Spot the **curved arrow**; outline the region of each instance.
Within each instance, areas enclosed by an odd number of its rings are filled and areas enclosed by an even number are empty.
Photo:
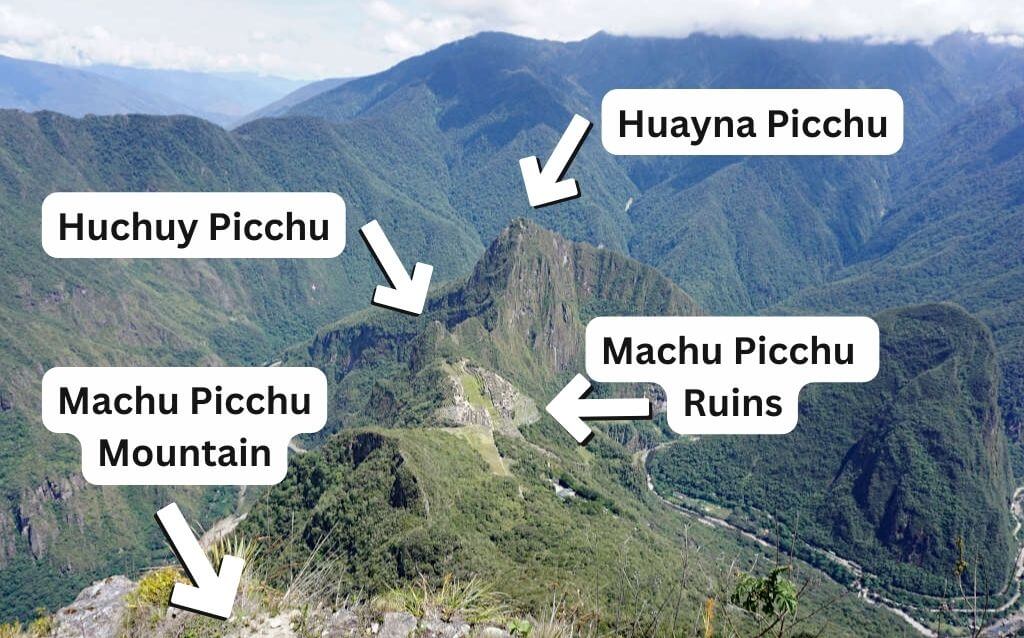
[[[579,197],[580,193],[579,185],[575,179],[562,179],[569,165],[575,157],[592,126],[590,121],[579,115],[574,115],[569,125],[542,170],[537,156],[531,156],[520,159],[520,166],[530,205],[535,208]]]
[[[647,398],[617,398],[585,399],[592,389],[590,380],[578,373],[554,398],[546,407],[549,414],[581,444],[586,444],[594,433],[583,419],[623,420],[628,419],[652,419],[652,406]]]
[[[230,617],[245,562],[242,558],[228,555],[222,558],[219,575],[215,570],[175,502],[156,512],[157,520],[164,532],[172,549],[178,557],[194,586],[176,582],[172,591],[170,602],[173,606],[226,620]]]

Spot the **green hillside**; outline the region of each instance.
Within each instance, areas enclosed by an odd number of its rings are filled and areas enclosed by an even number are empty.
[[[1024,74],[1024,57],[1011,47],[985,46],[973,37],[947,38],[930,48],[909,44],[866,45],[855,42],[817,42],[695,35],[685,38],[631,38],[601,34],[570,44],[486,32],[405,61],[382,73],[354,80],[291,107],[289,115],[321,117],[336,122],[372,122],[415,146],[419,161],[434,155],[429,182],[444,184],[430,195],[460,213],[485,241],[515,216],[539,216],[543,224],[573,239],[611,246],[661,270],[712,314],[746,314],[796,306],[811,311],[877,312],[883,308],[951,299],[976,312],[993,328],[1007,378],[1001,399],[1012,433],[1019,429],[1019,399],[1024,391],[1020,321],[1019,224],[1020,125],[1019,90],[1007,92]],[[907,141],[895,157],[805,158],[612,158],[598,145],[600,101],[606,90],[633,87],[884,87],[899,90],[906,104]],[[517,158],[552,148],[574,112],[595,121],[591,140],[584,144],[571,170],[584,189],[582,198],[537,212],[528,209],[520,191]],[[398,189],[422,180],[407,178],[404,168]]]
[[[838,42],[809,43],[695,35],[685,38],[627,38],[600,34],[575,43],[539,41],[498,33],[484,33],[409,59],[382,73],[352,81],[293,106],[287,114],[342,122],[375,121],[386,131],[410,132],[413,140],[426,139],[428,150],[445,159],[435,179],[447,183],[445,197],[487,239],[516,216],[531,217],[570,238],[616,248],[664,272],[712,313],[741,314],[773,305],[802,289],[827,283],[834,272],[851,262],[878,225],[891,199],[890,164],[885,158],[620,158],[609,155],[599,143],[601,99],[610,88],[649,87],[697,87],[720,88],[870,86],[895,88],[905,96],[909,139],[925,141],[958,109],[950,79],[938,61],[922,47],[898,45],[872,47]],[[589,118],[596,126],[572,165],[572,175],[582,185],[583,197],[537,212],[530,209],[522,195],[517,159],[553,147],[575,112]]]
[[[771,41],[740,37],[628,38],[600,34],[577,43],[542,42],[501,34],[480,34],[331,89],[290,107],[287,117],[254,121],[230,132],[193,117],[72,117],[0,111],[0,282],[7,294],[0,303],[0,474],[7,502],[0,510],[0,568],[10,575],[0,593],[0,610],[23,615],[35,606],[61,603],[90,578],[147,566],[161,549],[151,513],[172,496],[203,524],[235,505],[232,493],[105,489],[82,484],[74,440],[48,434],[37,419],[39,378],[50,365],[265,364],[299,342],[284,358],[321,365],[332,380],[332,423],[325,433],[356,428],[384,431],[406,459],[432,444],[417,431],[439,427],[437,410],[463,424],[446,449],[475,449],[495,476],[517,472],[501,435],[492,444],[477,425],[498,419],[528,434],[521,456],[538,446],[588,468],[600,493],[625,512],[624,493],[611,478],[636,475],[616,444],[660,441],[658,429],[615,425],[606,455],[573,449],[539,408],[580,366],[581,328],[590,317],[618,312],[743,314],[784,312],[873,314],[912,303],[956,301],[988,326],[995,338],[995,360],[966,358],[998,392],[1007,431],[1018,437],[1024,392],[1020,199],[1021,98],[1007,86],[1024,66],[1018,55],[989,56],[951,42],[934,49],[911,44]],[[632,87],[884,86],[899,89],[907,106],[908,144],[895,158],[615,158],[603,151],[595,129],[571,167],[584,196],[537,212],[527,206],[517,162],[523,155],[547,155],[574,112],[595,117],[606,89]],[[57,261],[44,256],[39,243],[39,205],[49,191],[72,190],[326,190],[342,194],[349,206],[349,247],[335,260]],[[933,592],[949,554],[949,535],[969,511],[989,527],[971,537],[992,542],[985,581],[998,581],[1007,568],[1006,471],[1000,439],[967,415],[979,397],[967,391],[945,396],[936,415],[951,457],[928,450],[924,470],[898,489],[923,491],[924,504],[888,507],[898,524],[856,501],[844,519],[832,511],[815,526],[816,541],[837,551],[906,561],[884,578]],[[362,311],[382,276],[355,232],[370,218],[378,218],[402,257],[435,265],[435,294],[421,319]],[[876,397],[846,389],[821,396],[872,418],[844,424],[851,436],[890,423],[888,414],[874,413]],[[780,457],[817,454],[795,435],[773,442]],[[518,216],[603,249],[580,247],[518,222],[503,231]],[[982,444],[992,453],[960,479],[956,458],[974,458]],[[906,529],[935,535],[926,551],[907,541]],[[888,449],[875,444],[858,471],[883,461]],[[965,79],[973,69],[999,69],[994,79]],[[413,508],[394,523],[416,527],[420,512]],[[931,432],[921,423],[900,421],[900,432]],[[934,320],[935,340],[941,346],[947,320]],[[931,526],[933,512],[946,512],[948,522]],[[624,254],[661,271],[659,279]],[[485,261],[474,262],[500,234]],[[435,498],[467,499],[448,490]]]
[[[308,347],[293,351],[288,362],[313,364],[326,371],[335,391],[331,427],[339,431],[314,451],[296,455],[287,479],[256,502],[240,533],[264,539],[267,550],[279,555],[284,580],[313,555],[318,564],[329,564],[344,593],[369,596],[422,575],[437,583],[447,574],[483,577],[524,613],[543,614],[555,596],[596,618],[615,635],[671,635],[697,621],[707,599],[729,586],[730,563],[747,570],[762,548],[719,530],[702,526],[664,506],[647,488],[636,442],[662,436],[648,424],[606,424],[587,447],[581,447],[538,408],[582,363],[582,333],[592,314],[693,314],[699,310],[685,294],[652,269],[606,249],[571,242],[528,222],[516,221],[496,239],[470,277],[434,294],[423,317],[409,318],[374,310],[321,330]],[[854,595],[826,578],[810,589],[806,605],[828,605],[805,629],[813,633],[827,626],[830,635],[901,635],[910,631],[894,614],[861,604]],[[643,623],[663,623],[646,633],[624,623],[640,610]],[[575,496],[557,496],[555,486],[572,486]],[[735,628],[745,632],[748,620],[739,619]]]
[[[832,283],[803,291],[780,304],[783,309],[869,313],[911,301],[922,302],[955,301],[980,318],[993,330],[1003,376],[999,397],[1008,431],[1016,441],[1024,424],[1024,249],[1024,200],[1019,178],[1024,168],[1024,90],[1016,89],[981,104],[935,138],[934,144],[906,158],[895,189],[899,194],[853,265],[835,273]]]
[[[323,190],[343,193],[349,206],[349,232],[372,215],[396,231],[395,246],[403,254],[430,256],[440,280],[467,271],[478,242],[475,235],[381,183],[358,158],[358,151],[328,125],[290,126],[286,135],[267,124],[237,135],[198,119],[137,116],[74,119],[50,113],[32,114],[0,111],[0,191],[2,286],[8,293],[0,307],[0,457],[6,507],[0,508],[0,565],[8,576],[0,593],[0,609],[19,614],[65,601],[92,578],[146,567],[163,547],[151,514],[169,499],[167,490],[98,489],[81,481],[78,443],[70,437],[49,434],[38,420],[39,384],[43,372],[54,365],[192,365],[265,363],[284,345],[313,332],[314,327],[367,305],[381,274],[356,235],[343,256],[332,260],[117,260],[54,260],[43,253],[39,236],[40,202],[55,190]],[[173,494],[202,521],[209,522],[235,504],[230,494],[181,491]],[[439,234],[451,238],[436,250],[426,249]]]
[[[774,529],[816,547],[825,547],[861,564],[877,585],[894,590],[950,595],[952,569],[959,557],[956,540],[963,537],[968,557],[979,562],[979,591],[1001,593],[1010,576],[1015,548],[1008,505],[1013,488],[1004,432],[996,399],[999,379],[994,343],[987,327],[954,305],[925,305],[884,312],[876,317],[882,334],[880,374],[871,383],[810,386],[801,392],[801,411],[797,429],[783,437],[705,437],[677,442],[654,455],[650,467],[656,484],[668,497],[677,493],[726,505],[736,523],[748,529]]]

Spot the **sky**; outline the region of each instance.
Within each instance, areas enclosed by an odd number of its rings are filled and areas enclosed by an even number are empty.
[[[144,67],[215,71],[248,71],[304,79],[363,75],[384,69],[401,60],[484,30],[500,30],[538,38],[577,40],[602,30],[621,35],[683,36],[696,31],[721,34],[743,33],[767,37],[836,38],[858,37],[876,41],[929,41],[953,31],[974,31],[1014,46],[1024,46],[1024,3],[1020,0],[609,0],[225,0],[211,1],[65,0],[0,0],[0,55],[79,66],[102,63]]]

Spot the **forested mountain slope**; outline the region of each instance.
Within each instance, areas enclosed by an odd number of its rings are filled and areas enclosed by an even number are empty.
[[[99,488],[86,485],[79,474],[80,451],[74,438],[49,434],[38,420],[40,377],[55,365],[154,365],[263,364],[283,345],[313,332],[316,326],[367,304],[382,276],[356,235],[341,258],[329,260],[56,260],[44,255],[39,238],[40,204],[48,193],[60,190],[322,190],[342,193],[348,202],[350,233],[372,215],[392,230],[397,250],[435,263],[438,282],[465,271],[479,247],[478,239],[451,219],[386,186],[358,159],[360,152],[333,127],[321,122],[290,125],[285,136],[271,121],[235,135],[197,118],[136,116],[71,118],[50,113],[30,114],[0,111],[0,201],[4,302],[0,304],[0,423],[3,429],[0,477],[6,499],[0,514],[0,564],[5,572],[3,609],[20,613],[66,600],[91,577],[140,568],[152,562],[152,552],[162,546],[151,514],[167,500],[167,490]],[[208,495],[221,502],[202,511],[198,491],[182,505],[194,502],[197,519],[205,520],[233,505],[231,496]],[[431,240],[439,235],[450,239],[440,245]]]
[[[666,495],[680,494],[725,504],[738,524],[751,529],[780,527],[776,533],[834,551],[863,565],[873,583],[891,589],[949,596],[950,574],[959,557],[957,538],[963,538],[967,558],[978,563],[978,591],[1001,593],[1012,572],[1015,545],[1008,512],[1013,487],[1003,426],[996,400],[999,380],[994,342],[986,326],[957,306],[935,304],[885,311],[876,317],[882,334],[880,374],[870,383],[810,385],[802,391],[799,424],[793,432],[783,437],[708,437],[676,443],[653,455],[652,473]]]
[[[849,312],[872,312],[906,301],[956,301],[987,323],[994,333],[1002,372],[1001,402],[1007,426],[1016,438],[1024,421],[1024,255],[1024,196],[1019,177],[1024,171],[1024,90],[1018,88],[985,102],[951,124],[930,147],[907,157],[899,174],[895,176],[897,197],[869,241],[860,250],[856,263],[836,273],[831,284],[803,291],[781,305],[806,310]]]
[[[927,47],[911,44],[868,45],[860,42],[775,40],[695,35],[680,39],[615,37],[603,33],[573,44],[535,40],[488,32],[415,57],[379,74],[355,80],[292,107],[289,112],[340,121],[371,120],[411,141],[422,140],[439,158],[441,197],[469,217],[485,239],[515,215],[533,216],[569,237],[614,247],[660,269],[712,313],[746,314],[795,305],[807,311],[876,312],[886,307],[952,299],[980,315],[994,331],[1006,380],[1001,399],[1010,429],[1018,430],[1024,381],[1020,256],[1019,190],[1014,181],[1024,137],[1018,134],[1020,90],[1007,85],[1024,77],[1024,55],[1014,47],[994,45],[979,36],[956,34]],[[611,87],[785,87],[893,87],[904,97],[907,138],[903,149],[893,157],[801,158],[613,158],[599,145],[596,129],[571,169],[582,185],[583,197],[536,213],[521,195],[516,159],[551,149],[575,111],[598,122],[600,100]],[[850,292],[835,292],[836,279]]]
[[[355,232],[367,219],[378,218],[403,258],[434,264],[436,285],[470,274],[475,260],[514,217],[529,217],[567,237],[606,247],[586,259],[613,260],[612,251],[630,255],[657,269],[712,315],[789,312],[873,314],[894,306],[953,299],[994,330],[1002,407],[1011,432],[1019,426],[1022,367],[1019,189],[1020,99],[1005,85],[1019,59],[1004,52],[927,47],[694,36],[685,39],[623,38],[601,34],[577,43],[542,42],[500,34],[481,34],[406,61],[385,72],[345,83],[291,107],[286,117],[256,120],[229,132],[196,118],[129,116],[70,118],[52,113],[0,112],[0,203],[4,300],[0,305],[0,425],[6,507],[0,510],[0,562],[7,568],[2,607],[20,613],[65,599],[91,576],[140,568],[160,546],[150,516],[167,495],[157,490],[100,490],[80,483],[74,441],[46,433],[37,419],[39,378],[50,365],[267,363],[287,344],[317,336],[324,367],[344,360],[344,343],[375,344],[389,355],[335,371],[336,428],[400,417],[410,425],[430,421],[439,371],[410,364],[433,329],[442,343],[509,379],[539,405],[566,379],[582,346],[578,333],[553,320],[559,309],[580,326],[584,318],[622,309],[621,300],[558,289],[565,307],[528,297],[531,285],[562,275],[525,269],[517,282],[486,278],[494,258],[481,262],[467,285],[447,289],[431,302],[432,329],[375,314],[317,333],[318,327],[365,307],[381,276]],[[896,88],[906,102],[908,135],[904,150],[892,158],[615,158],[604,151],[594,130],[569,171],[582,185],[582,198],[534,212],[526,202],[517,159],[549,152],[574,112],[596,118],[605,90],[627,87],[854,86]],[[348,248],[336,261],[57,261],[44,256],[38,239],[39,204],[53,190],[323,190],[341,193],[349,205]],[[994,523],[987,536],[1001,552],[1006,536],[992,509],[1004,490],[998,437],[990,437],[981,519]],[[905,554],[917,573],[936,574],[947,554],[950,528],[938,527],[930,559]],[[654,314],[691,310],[661,281],[652,296],[630,300]],[[198,520],[207,520],[230,505],[227,494],[180,496]],[[834,547],[867,553],[873,542],[836,535]],[[1000,75],[964,82],[973,69],[992,68],[996,57]],[[888,535],[881,546],[899,557],[903,541]],[[970,456],[978,440],[950,438]],[[532,320],[509,313],[509,308],[530,309]],[[977,423],[959,415],[943,427]],[[565,436],[542,419],[549,437]],[[942,496],[961,503],[971,492]],[[872,530],[885,523],[865,513]]]
[[[256,503],[239,531],[280,557],[282,575],[293,573],[312,557],[345,592],[371,595],[420,575],[437,584],[449,573],[461,579],[477,575],[512,597],[515,607],[527,613],[550,613],[551,598],[570,597],[576,613],[596,619],[613,635],[622,635],[637,611],[653,635],[668,635],[696,621],[716,587],[729,584],[728,564],[747,566],[760,549],[718,529],[692,524],[649,493],[636,452],[660,433],[649,423],[605,423],[588,446],[582,448],[538,407],[582,366],[582,337],[586,322],[596,314],[690,315],[700,311],[691,299],[656,271],[610,250],[572,242],[521,219],[499,234],[469,277],[434,293],[422,317],[410,318],[373,309],[322,329],[310,343],[291,352],[286,363],[319,366],[330,378],[334,397],[329,439],[317,449],[297,456],[288,477]],[[827,626],[830,635],[899,635],[908,630],[895,615],[863,604],[828,580],[811,588],[807,605],[839,596],[805,628],[813,632]]]

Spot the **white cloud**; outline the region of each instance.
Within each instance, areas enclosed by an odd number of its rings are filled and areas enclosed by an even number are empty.
[[[21,13],[6,5],[0,5],[0,39],[15,41],[34,41],[56,35],[57,31],[54,25],[45,20]]]
[[[366,13],[372,18],[387,23],[398,23],[405,19],[405,13],[390,3],[383,0],[373,0],[366,5]]]
[[[565,0],[556,3],[543,0],[428,0],[436,10],[459,13],[491,28],[520,30],[559,39],[583,37],[598,30],[637,35],[684,35],[697,31],[720,33],[749,33],[770,37],[862,37],[890,40],[929,40],[957,30],[972,30],[985,33],[1024,33],[1024,4],[1016,0],[876,0],[693,0],[684,3],[668,0],[636,0],[626,3],[616,0]]]
[[[81,66],[102,63],[147,67],[193,69],[228,69],[254,67],[258,62],[279,64],[283,61],[270,56],[255,56],[249,53],[213,54],[201,45],[184,45],[164,37],[157,39],[119,38],[102,25],[83,25],[79,30],[72,32],[64,30],[52,23],[13,9],[9,6],[0,6],[0,54],[73,66]]]
[[[532,37],[575,40],[601,30],[619,34],[680,36],[699,31],[723,34],[746,33],[769,37],[837,38],[860,37],[875,41],[930,40],[953,31],[970,30],[986,34],[993,43],[1024,46],[1024,2],[1013,0],[721,0],[559,0],[296,0],[286,3],[269,0],[177,0],[173,3],[141,3],[134,0],[46,0],[0,0],[0,41],[0,53],[66,64],[108,63],[169,68],[255,70],[303,77],[361,74],[379,70],[409,56],[483,30],[502,30]]]
[[[406,57],[410,55],[414,55],[475,32],[473,21],[463,16],[446,16],[438,18],[414,18],[404,21],[393,29],[384,34],[384,42],[388,50]]]

